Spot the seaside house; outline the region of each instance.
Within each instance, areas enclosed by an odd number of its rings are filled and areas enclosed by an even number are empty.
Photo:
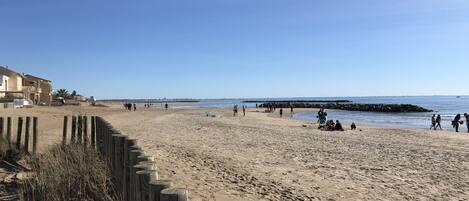
[[[52,101],[52,82],[49,80],[30,75],[25,75],[21,73],[16,72],[8,68],[9,67],[0,66],[0,76],[1,80],[0,89],[0,98],[11,98],[24,99],[28,100],[31,104],[35,104],[50,105]]]

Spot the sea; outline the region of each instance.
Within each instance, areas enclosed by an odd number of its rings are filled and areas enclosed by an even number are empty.
[[[386,113],[368,112],[346,111],[326,111],[328,114],[328,119],[339,120],[344,124],[350,124],[353,122],[358,125],[376,126],[394,128],[415,128],[430,129],[432,114],[440,114],[442,117],[442,125],[444,129],[452,129],[451,122],[456,114],[460,114],[469,113],[469,96],[388,96],[384,97],[324,97],[280,98],[250,99],[203,99],[196,103],[185,104],[177,107],[200,108],[231,108],[235,105],[251,107],[255,107],[256,103],[243,103],[243,101],[266,100],[272,101],[279,100],[349,100],[355,103],[378,104],[411,104],[420,106],[435,111],[426,113]],[[317,121],[317,113],[312,110],[309,112],[297,112],[290,118],[307,121]]]

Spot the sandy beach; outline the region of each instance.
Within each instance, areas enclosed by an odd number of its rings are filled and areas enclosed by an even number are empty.
[[[165,110],[161,108],[144,109],[140,106],[137,112],[125,112],[118,103],[107,107],[72,106],[60,107],[38,107],[27,109],[0,109],[1,116],[38,116],[40,123],[40,151],[44,151],[48,146],[61,141],[63,115],[77,114],[100,115],[125,134],[138,140],[138,144],[143,147],[147,154],[155,156],[160,179],[168,179],[173,181],[174,186],[188,188],[190,200],[225,200],[230,201],[253,200],[469,200],[469,134],[418,129],[395,129],[358,126],[362,131],[329,132],[317,130],[314,123],[289,119],[289,111],[285,112],[284,118],[279,118],[279,114],[268,114],[249,108],[246,117],[238,116],[234,118],[230,109],[175,109]]]

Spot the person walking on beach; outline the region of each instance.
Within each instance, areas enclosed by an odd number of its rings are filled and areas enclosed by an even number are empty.
[[[442,130],[441,121],[441,115],[437,115],[436,120],[436,122],[435,131],[439,126],[440,130]]]
[[[169,106],[168,103],[165,103],[165,110],[168,110]]]
[[[281,119],[283,115],[283,108],[281,108],[279,112],[280,114]]]
[[[236,116],[238,112],[238,107],[236,104],[233,108],[233,116]]]
[[[460,114],[457,114],[452,122],[453,128],[455,128],[456,132],[459,132],[459,127],[461,116]]]
[[[134,111],[136,111],[137,107],[135,103],[134,102],[133,107]]]
[[[434,129],[435,131],[436,129],[436,116],[434,113],[431,120],[431,125],[430,130]]]
[[[468,131],[469,134],[469,116],[466,112],[464,115],[464,116],[466,120],[466,124]]]
[[[243,105],[243,116],[246,116],[246,106]]]

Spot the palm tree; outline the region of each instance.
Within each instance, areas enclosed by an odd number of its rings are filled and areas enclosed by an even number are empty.
[[[55,92],[54,96],[57,97],[61,97],[65,99],[69,97],[70,96],[69,92],[65,89],[59,89]]]

